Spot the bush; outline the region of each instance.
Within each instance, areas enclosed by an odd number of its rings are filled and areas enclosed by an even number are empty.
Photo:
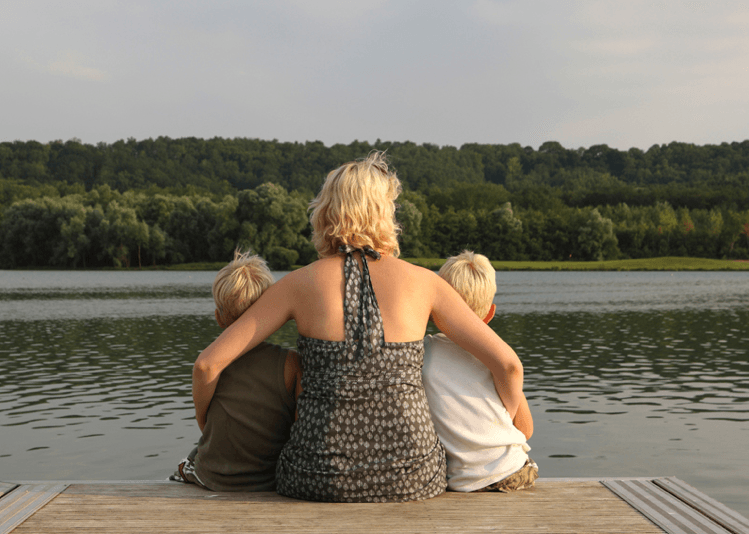
[[[299,257],[299,253],[293,250],[278,246],[270,248],[266,259],[268,262],[271,269],[276,270],[290,270],[293,265],[295,264]]]

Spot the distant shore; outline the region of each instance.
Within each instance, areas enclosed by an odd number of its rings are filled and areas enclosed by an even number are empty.
[[[496,271],[745,271],[749,272],[749,260],[722,260],[703,258],[679,257],[662,257],[656,258],[601,261],[553,261],[549,262],[537,261],[491,261]],[[223,262],[201,262],[161,266],[125,267],[121,268],[81,269],[76,270],[147,271],[218,271],[227,264]],[[440,258],[401,258],[410,263],[433,270],[438,270],[443,264],[445,260]],[[20,270],[61,270],[33,268]],[[295,270],[303,266],[293,266]]]
[[[549,262],[531,261],[491,261],[496,271],[662,271],[749,271],[749,260],[722,260],[703,258],[679,257],[661,257],[653,258],[601,261],[553,261]],[[434,258],[404,258],[405,260],[417,265],[434,270],[440,269],[445,260]]]

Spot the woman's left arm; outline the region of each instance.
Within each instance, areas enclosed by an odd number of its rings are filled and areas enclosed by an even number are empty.
[[[202,431],[206,423],[206,417],[209,405],[215,391],[220,374],[233,361],[263,341],[294,316],[293,311],[295,284],[293,273],[291,273],[269,287],[254,304],[201,353],[194,364],[192,379],[192,391],[198,425]]]

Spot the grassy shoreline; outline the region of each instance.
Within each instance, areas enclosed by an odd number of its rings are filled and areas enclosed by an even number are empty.
[[[523,261],[491,261],[493,267],[498,271],[662,271],[749,271],[749,261],[731,260],[722,260],[702,258],[680,257],[661,257],[656,258],[601,261],[559,261],[545,262]],[[434,258],[404,258],[405,260],[420,266],[435,270],[440,268],[445,260]]]
[[[724,260],[684,257],[662,257],[658,258],[617,260],[595,262],[555,261],[550,262],[532,261],[491,261],[496,271],[745,271],[749,272],[749,260]],[[123,268],[77,269],[72,270],[159,271],[218,271],[227,264],[223,262],[202,262],[162,266],[151,266]],[[410,263],[433,270],[438,270],[446,260],[440,258],[402,258]],[[33,269],[15,269],[18,270],[61,270],[48,268],[35,268]],[[294,266],[295,270],[302,266]]]

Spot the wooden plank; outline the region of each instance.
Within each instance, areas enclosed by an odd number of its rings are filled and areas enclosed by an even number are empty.
[[[15,483],[8,483],[0,482],[0,498],[14,489],[19,485]]]
[[[547,482],[604,482],[608,480],[639,480],[648,482],[654,479],[652,477],[544,477],[536,479],[536,484]]]
[[[749,533],[749,520],[716,500],[710,497],[683,481],[675,477],[668,477],[661,479],[654,479],[653,483],[662,489],[706,516],[733,534],[744,534]]]
[[[178,483],[156,484],[71,484],[69,488],[19,526],[13,533],[56,534],[97,532],[108,533],[135,532],[185,533],[192,532],[229,534],[243,532],[378,533],[424,533],[501,531],[507,533],[550,532],[562,534],[581,533],[623,533],[662,534],[663,531],[597,481],[582,482],[545,482],[532,489],[509,494],[489,493],[470,494],[451,492],[430,500],[405,503],[361,504],[315,503],[286,498],[273,493],[217,493]]]
[[[29,485],[36,484],[64,484],[69,485],[73,484],[80,485],[130,485],[134,484],[143,485],[175,485],[175,482],[165,479],[161,480],[42,480],[16,480],[15,484],[25,484]]]
[[[33,485],[20,485],[0,499],[0,534],[6,534],[10,532],[65,489],[66,484],[37,484]]]
[[[703,515],[649,481],[605,481],[601,483],[607,487],[664,530],[670,534],[728,534],[726,530]]]

